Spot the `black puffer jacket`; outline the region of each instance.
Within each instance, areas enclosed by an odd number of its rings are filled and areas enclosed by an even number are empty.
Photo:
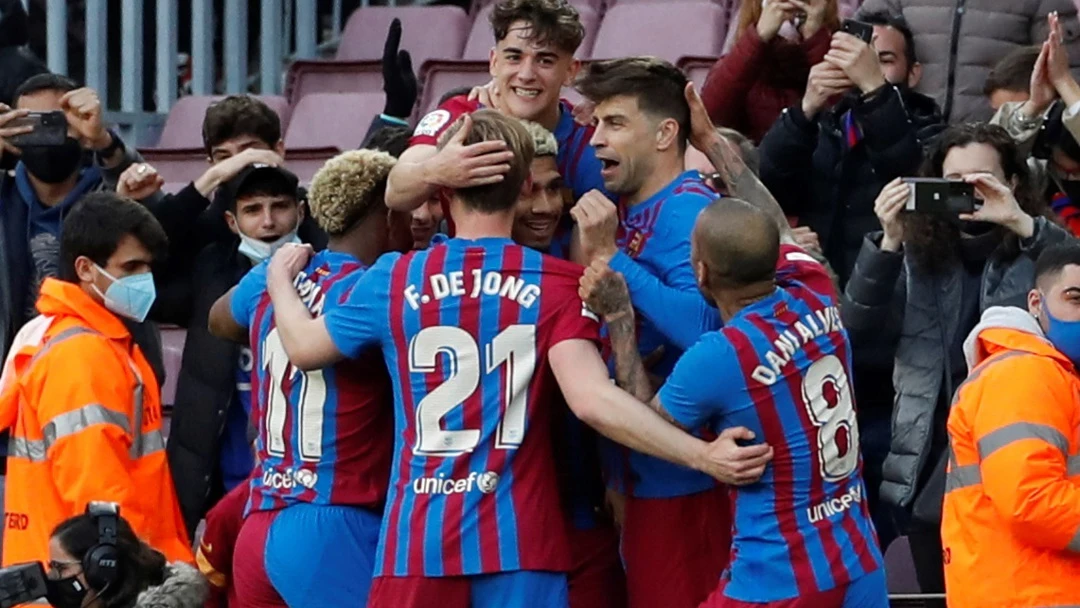
[[[922,162],[924,146],[945,127],[940,112],[933,100],[925,96],[895,87],[886,87],[864,102],[858,94],[849,94],[833,109],[820,112],[814,121],[808,120],[798,104],[786,110],[765,136],[760,146],[761,178],[787,214],[797,216],[801,225],[809,226],[818,234],[825,256],[839,276],[842,287],[848,281],[865,234],[881,228],[873,210],[875,199],[886,184],[896,177],[914,175]],[[863,136],[855,148],[848,148],[842,118],[850,110]]]

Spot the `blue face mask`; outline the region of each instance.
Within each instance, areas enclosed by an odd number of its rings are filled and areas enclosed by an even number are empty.
[[[156,298],[156,291],[152,273],[148,272],[129,276],[117,279],[99,266],[94,266],[112,282],[103,295],[95,284],[93,289],[103,298],[105,307],[114,313],[141,323],[145,320]]]
[[[1042,312],[1046,315],[1048,326],[1046,333],[1048,339],[1058,351],[1068,357],[1080,370],[1080,321],[1066,321],[1058,319],[1051,314],[1045,304],[1045,296],[1043,296]]]
[[[292,243],[297,244],[302,243],[297,234],[299,226],[299,222],[297,227],[273,242],[269,243],[248,236],[238,231],[241,242],[239,249],[239,253],[249,258],[253,264],[258,264],[271,257],[275,252],[286,244]]]

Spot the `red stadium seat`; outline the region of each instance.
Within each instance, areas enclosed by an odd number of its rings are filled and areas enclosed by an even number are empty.
[[[700,90],[704,83],[709,71],[718,59],[714,56],[712,57],[685,57],[681,59],[677,65],[684,73],[691,82]]]
[[[162,388],[161,402],[165,407],[174,405],[178,377],[180,372],[183,351],[186,340],[186,330],[182,328],[173,326],[164,326],[160,329],[166,378]]]
[[[429,59],[460,59],[470,23],[468,15],[456,6],[416,6],[394,7],[372,6],[359,8],[351,14],[343,30],[336,57],[340,60],[361,61],[379,61],[382,57],[385,40],[390,23],[396,17],[402,21],[402,35],[401,48],[410,51],[415,67],[419,68]]]
[[[145,161],[154,167],[166,182],[164,192],[175,192],[202,175],[209,167],[206,151],[201,146],[197,148],[181,149],[139,149]]]
[[[178,99],[170,111],[158,142],[155,147],[159,149],[203,149],[202,127],[206,111],[212,103],[223,98],[223,96],[186,96]],[[284,96],[255,96],[265,103],[278,114],[281,121],[282,130],[284,134],[290,117],[289,104]]]
[[[295,106],[305,95],[313,93],[376,93],[382,91],[382,75],[380,62],[366,61],[313,61],[296,61],[291,64],[286,75],[285,95],[290,105]]]
[[[487,5],[478,12],[473,22],[462,56],[463,60],[477,60],[488,61],[494,41],[489,20],[493,5]],[[588,57],[592,50],[600,23],[600,8],[581,4],[578,8],[582,24],[585,30],[585,35],[577,53],[578,58]]]
[[[358,148],[362,144],[371,122],[383,109],[385,97],[383,92],[375,93],[315,93],[304,96],[294,108],[292,121],[284,139],[287,159],[291,159],[291,151],[322,148],[334,148],[340,151]]]
[[[727,12],[722,5],[699,1],[647,3],[630,2],[617,4],[608,10],[597,34],[591,57],[597,59],[606,59],[637,55],[653,55],[674,63],[684,56],[719,56],[727,25]]]

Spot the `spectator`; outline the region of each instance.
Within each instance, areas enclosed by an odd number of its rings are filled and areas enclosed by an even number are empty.
[[[86,513],[64,521],[53,531],[49,546],[48,602],[57,608],[201,608],[207,596],[207,581],[191,565],[181,562],[168,563],[164,555],[140,540],[128,522],[120,516],[116,504],[90,503]]]
[[[863,235],[879,227],[873,213],[873,201],[883,185],[896,176],[913,174],[922,162],[922,143],[941,125],[940,113],[932,100],[909,89],[918,82],[921,71],[907,24],[881,14],[865,17],[875,28],[873,48],[847,33],[835,33],[829,56],[811,71],[809,88],[801,103],[786,110],[761,143],[761,179],[773,193],[785,211],[818,234],[826,258],[839,275],[843,286],[851,272]],[[842,94],[841,100],[831,109],[827,107],[830,99]]]
[[[442,200],[437,196],[432,196],[426,202],[415,209],[411,213],[410,231],[413,239],[413,248],[418,250],[427,248],[435,234],[443,230],[443,219]],[[403,127],[392,126],[383,128],[370,137],[365,147],[385,151],[397,158],[407,149],[411,133],[410,129]],[[451,91],[448,95],[455,96],[468,93],[470,89]]]
[[[19,85],[31,77],[48,71],[44,63],[26,47],[29,41],[28,16],[21,0],[0,0],[0,103],[9,106],[14,102],[15,92]]]
[[[744,133],[754,142],[759,142],[784,109],[798,102],[805,92],[810,68],[822,61],[829,48],[830,37],[840,26],[836,0],[743,0],[739,13],[734,45],[712,68],[702,89],[702,97],[713,121],[718,125],[732,128]],[[792,40],[783,35],[786,24],[791,31]],[[801,10],[805,16],[800,21],[796,16]]]
[[[992,122],[1003,125],[1019,144],[1022,153],[1033,155],[1028,163],[1034,172],[1036,182],[1055,212],[1074,234],[1080,234],[1080,146],[1077,142],[1080,137],[1080,85],[1069,71],[1061,24],[1055,15],[1049,17],[1051,34],[1041,48],[1029,77],[1030,88],[1023,101],[1006,103],[995,116]]]
[[[884,11],[902,16],[913,27],[916,44],[926,59],[925,76],[918,85],[919,92],[933,97],[943,109],[943,115],[950,124],[989,120],[992,114],[988,100],[982,94],[983,84],[994,65],[1015,48],[1035,44],[1047,38],[1046,17],[1055,11],[1074,29],[1068,40],[1071,56],[1080,59],[1080,37],[1076,35],[1077,9],[1070,0],[1033,0],[1026,2],[1011,0],[967,0],[961,3],[954,0],[866,0],[860,10],[860,15]],[[1080,67],[1079,63],[1073,65],[1074,74]]]
[[[0,353],[6,353],[20,327],[37,314],[34,306],[40,286],[46,278],[56,276],[59,265],[63,220],[76,202],[90,192],[115,189],[117,179],[128,166],[142,160],[135,150],[129,150],[115,133],[105,127],[100,99],[92,89],[79,87],[66,77],[51,74],[40,74],[24,82],[15,93],[16,111],[0,105],[0,157],[18,153],[20,160],[13,175],[0,175],[0,227],[3,243],[0,249]],[[68,138],[62,146],[37,146],[19,151],[6,140],[21,130],[4,126],[13,119],[25,116],[28,111],[63,111],[68,124]],[[165,379],[160,340],[153,325],[124,322],[148,358],[159,382]],[[87,151],[92,151],[93,162],[86,162]]]
[[[1078,450],[1075,434],[1080,415],[1080,380],[1076,373],[1080,352],[1076,329],[1080,322],[1080,304],[1074,295],[1080,290],[1080,244],[1073,242],[1045,249],[1036,262],[1034,288],[1027,294],[1027,311],[1012,307],[989,308],[964,343],[964,354],[971,374],[958,390],[948,418],[948,431],[951,450],[943,512],[942,540],[948,558],[945,564],[947,597],[950,605],[979,605],[992,597],[997,605],[1022,606],[1075,605],[1080,601],[1080,564],[1076,557],[1080,550],[1080,487],[1074,465]]]
[[[898,509],[911,542],[920,586],[925,593],[944,592],[939,526],[947,439],[945,421],[951,396],[967,375],[962,348],[963,339],[977,323],[980,313],[991,306],[1022,306],[1033,279],[1034,260],[1046,246],[1069,239],[1065,230],[1049,219],[1049,210],[1032,189],[1030,174],[1011,137],[1000,127],[985,124],[955,125],[945,132],[928,158],[923,173],[928,176],[961,179],[973,185],[984,205],[971,216],[947,217],[903,212],[910,186],[896,179],[884,188],[874,206],[884,231],[867,235],[844,295],[841,313],[857,353],[881,361],[895,361],[894,383],[896,395],[891,447],[884,464],[881,500]]]
[[[1026,46],[1015,49],[1007,55],[993,67],[986,79],[983,90],[984,95],[988,98],[991,107],[996,113],[1006,102],[1024,102],[1029,99],[1030,79],[1041,50],[1041,46]]]
[[[106,498],[120,503],[140,536],[174,561],[193,559],[165,458],[159,386],[144,355],[119,319],[144,320],[155,297],[150,264],[167,247],[164,232],[145,207],[107,192],[88,195],[73,207],[64,222],[60,279],[45,279],[37,306],[41,315],[22,328],[0,386],[0,427],[12,430],[12,451],[9,455],[5,513],[23,524],[6,526],[3,550],[3,565],[48,559],[49,532],[62,521],[78,514],[89,501]]]

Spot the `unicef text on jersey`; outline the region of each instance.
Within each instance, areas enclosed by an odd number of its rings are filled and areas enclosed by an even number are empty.
[[[467,478],[459,479],[447,479],[441,474],[435,477],[422,477],[414,480],[412,486],[413,490],[416,494],[433,495],[447,495],[469,493],[476,489],[485,494],[490,494],[494,492],[499,480],[499,475],[491,470],[478,474],[472,471]]]

